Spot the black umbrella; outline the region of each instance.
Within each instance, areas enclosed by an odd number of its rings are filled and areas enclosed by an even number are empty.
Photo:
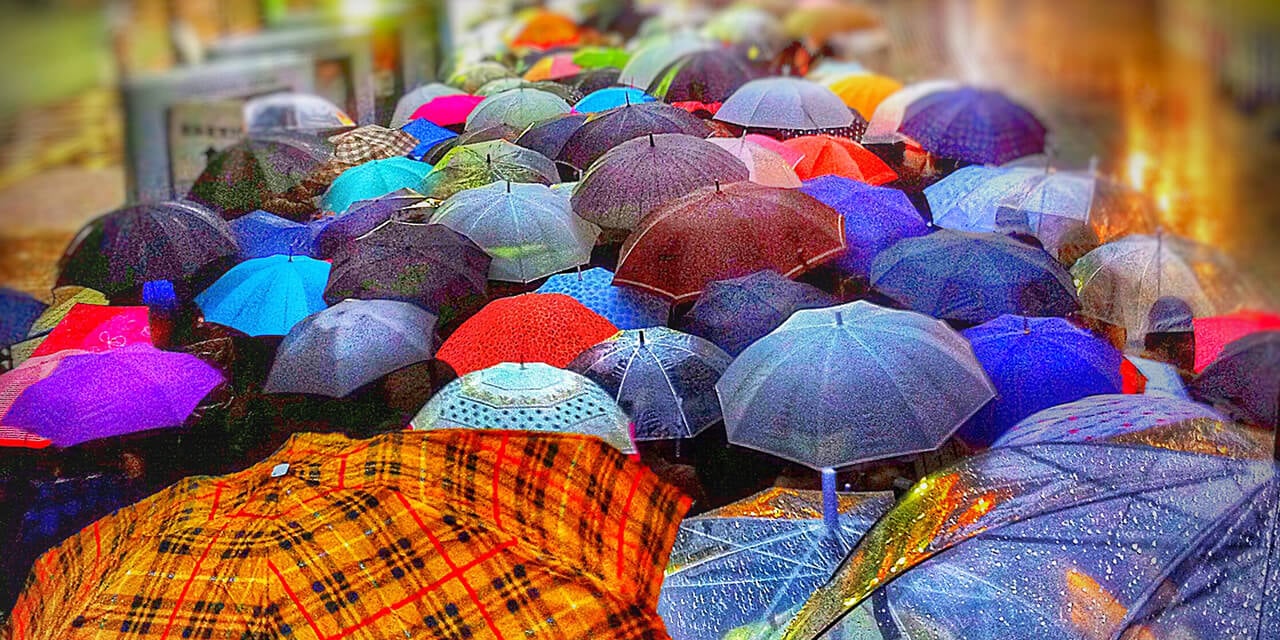
[[[1190,392],[1197,399],[1216,406],[1234,419],[1263,427],[1277,427],[1280,418],[1280,331],[1265,331],[1245,336],[1228,344],[1223,351],[1200,375],[1191,385]]]
[[[689,101],[707,103],[722,102],[740,87],[756,77],[757,73],[742,56],[730,49],[711,49],[692,52],[678,59],[661,72],[649,86],[648,93],[670,103]]]

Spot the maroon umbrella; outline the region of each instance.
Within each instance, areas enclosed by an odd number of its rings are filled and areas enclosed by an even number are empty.
[[[683,134],[671,133],[644,136],[627,141],[609,151],[592,165],[583,177],[572,198],[573,209],[579,216],[604,228],[632,230],[646,214],[656,208],[701,187],[748,180],[748,168],[731,153],[703,139]]]
[[[652,133],[682,133],[702,138],[710,134],[710,128],[703,122],[684,110],[658,102],[653,102],[620,107],[593,115],[566,143],[561,153],[561,159],[579,169],[585,169],[611,149],[628,140]]]
[[[679,303],[698,297],[708,282],[742,276],[764,269],[773,269],[791,278],[846,250],[842,217],[834,210],[798,190],[769,187],[746,181],[702,188],[650,212],[624,244],[614,282],[649,290]]]
[[[740,53],[729,49],[698,50],[682,56],[659,73],[648,89],[648,93],[670,103],[691,101],[705,103],[723,102],[740,87],[756,77],[757,73]]]

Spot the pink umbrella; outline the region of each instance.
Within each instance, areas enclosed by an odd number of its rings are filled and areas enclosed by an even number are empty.
[[[1222,352],[1226,345],[1249,334],[1272,330],[1280,330],[1280,315],[1258,311],[1242,310],[1228,315],[1194,319],[1195,349],[1195,370],[1198,374],[1211,364]]]
[[[485,97],[463,94],[436,97],[412,112],[411,119],[425,119],[439,126],[445,127],[464,124],[469,115]]]
[[[63,350],[51,355],[30,358],[14,369],[0,376],[0,447],[40,449],[50,445],[51,441],[23,429],[6,425],[3,419],[20,394],[33,384],[49,376],[62,360],[68,356],[85,354],[89,352],[80,350]]]
[[[794,150],[787,149],[787,156],[770,147],[774,146],[785,149],[780,143],[764,136],[751,134],[738,138],[708,138],[707,141],[722,147],[740,160],[748,167],[749,181],[770,187],[797,188],[801,186],[801,182],[793,168],[794,162],[800,159]],[[767,143],[756,140],[768,140]]]
[[[69,349],[74,349],[92,352],[102,352],[134,344],[152,344],[148,308],[144,306],[109,306],[77,303],[52,330],[41,344],[32,352],[32,356],[43,356]]]

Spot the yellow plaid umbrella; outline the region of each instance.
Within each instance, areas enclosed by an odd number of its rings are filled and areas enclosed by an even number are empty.
[[[9,347],[11,364],[15,367],[29,359],[34,351],[43,343],[49,332],[65,318],[76,304],[109,305],[109,301],[103,293],[90,288],[72,285],[55,288],[52,292],[52,299],[48,307],[33,323],[29,329],[26,340],[14,344]]]
[[[902,84],[890,77],[869,73],[848,74],[826,84],[828,88],[839,97],[849,107],[856,110],[867,119],[871,118],[877,106],[887,97],[902,88]]]
[[[602,441],[584,436],[498,431],[397,432],[361,442],[338,435],[299,434],[269,459],[230,476],[190,478],[92,525],[38,559],[6,631],[13,640],[96,638],[565,638],[667,638],[655,608],[667,556],[688,499]]]

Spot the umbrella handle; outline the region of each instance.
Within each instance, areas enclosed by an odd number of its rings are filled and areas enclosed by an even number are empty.
[[[829,466],[821,470],[822,482],[822,512],[824,522],[831,532],[837,532],[839,527],[838,516],[838,499],[836,491],[836,471]]]

